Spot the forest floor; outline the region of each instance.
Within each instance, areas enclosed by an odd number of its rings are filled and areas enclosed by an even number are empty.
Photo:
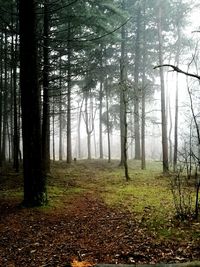
[[[173,198],[170,189],[169,178],[161,176],[160,163],[149,164],[146,171],[140,171],[137,161],[130,163],[130,172],[131,180],[128,184],[124,178],[123,169],[119,168],[116,162],[109,164],[105,161],[94,160],[92,161],[78,161],[69,166],[65,163],[52,164],[51,174],[48,179],[49,204],[47,207],[26,209],[20,207],[23,195],[22,191],[23,185],[21,173],[16,175],[9,167],[2,171],[0,179],[0,266],[10,267],[69,266],[70,263],[75,264],[76,260],[85,263],[85,266],[101,263],[128,263],[132,264],[182,262],[200,260],[200,225],[199,221],[181,222],[174,218]]]

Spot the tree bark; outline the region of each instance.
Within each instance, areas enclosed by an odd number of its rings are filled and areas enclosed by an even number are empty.
[[[178,124],[179,104],[179,88],[178,73],[176,73],[176,86],[175,103],[175,114],[174,131],[174,146],[173,163],[173,170],[176,171],[177,171],[177,162],[178,144]],[[181,41],[181,32],[179,23],[178,21],[177,30],[177,44],[176,61],[176,65],[179,66],[180,49]]]
[[[62,66],[61,62],[62,58],[61,59],[61,55],[60,53],[59,64],[59,88],[60,92],[59,99],[59,160],[62,161],[63,159],[63,135],[62,137],[63,133],[63,116],[62,111],[63,113],[62,108],[62,72],[61,68]]]
[[[164,75],[163,68],[160,68],[159,70],[160,74],[161,94],[161,113],[162,133],[162,145],[163,165],[163,171],[164,173],[168,172],[169,168],[168,163],[168,148],[167,129],[166,110],[165,98],[165,94]],[[162,65],[163,63],[163,50],[162,31],[162,12],[161,5],[159,5],[158,16],[157,27],[158,25],[158,30],[159,50],[159,64]]]
[[[123,89],[124,85],[125,87],[126,77],[126,68],[125,64],[126,64],[125,59],[126,55],[125,46],[126,39],[125,26],[123,25],[121,29],[121,49],[120,68],[120,142],[121,148],[120,152],[121,152],[120,164],[118,165],[123,166],[124,166],[125,159],[124,156],[125,155],[124,150],[124,146],[125,140],[124,142],[125,134],[125,124],[124,120],[125,114],[124,116],[125,111],[124,102],[123,96],[124,98]],[[125,1],[123,0],[122,3],[122,9],[125,10]]]
[[[23,161],[24,183],[24,198],[23,205],[28,206],[38,206],[45,205],[47,201],[46,178],[43,171],[42,156],[41,131],[40,97],[40,91],[38,81],[38,48],[36,32],[37,27],[36,22],[36,0],[20,0],[19,3],[20,43],[20,78],[21,94],[22,116],[23,151]]]
[[[146,62],[147,58],[146,49],[146,18],[145,20],[146,12],[146,0],[144,2],[143,11],[144,9],[143,31],[143,47],[142,66],[142,107],[141,126],[141,169],[145,170],[146,168],[146,160],[145,141],[145,132],[146,114],[146,89],[147,91],[146,84]]]
[[[7,57],[8,53],[8,49],[7,44],[8,46],[7,34],[7,30],[5,30],[4,39],[4,75],[4,79],[3,98],[3,120],[2,139],[2,147],[1,156],[2,162],[5,162],[6,158],[6,144],[8,129],[8,67],[7,63],[8,59]]]
[[[43,62],[44,66],[43,67],[43,111],[42,132],[42,157],[44,172],[45,174],[50,172],[50,115],[49,100],[50,102],[49,95],[49,35],[49,4],[49,0],[45,0],[44,3],[44,11],[43,40]]]
[[[99,100],[99,147],[100,159],[103,159],[103,139],[102,124],[102,110],[103,94],[103,82],[101,79],[100,84]]]
[[[109,113],[109,90],[108,86],[107,77],[104,83],[106,85],[104,86],[106,94],[106,120],[107,136],[108,152],[108,161],[110,164],[111,160],[111,148],[110,133]]]
[[[3,102],[2,95],[3,89],[2,91],[3,81],[3,72],[2,59],[0,62],[0,168],[2,165],[2,155],[1,150],[2,152],[1,148],[2,150],[2,106]],[[1,48],[0,52],[2,55],[2,44],[3,40],[2,39],[2,34],[1,36]]]
[[[135,146],[135,159],[141,159],[141,155],[140,138],[140,123],[139,104],[139,69],[141,58],[140,44],[141,22],[141,8],[139,7],[137,12],[136,33],[135,53],[135,60],[134,79],[134,85],[135,83],[134,90],[134,126]]]
[[[67,63],[68,67],[67,70],[67,163],[69,163],[69,165],[72,161],[72,152],[71,135],[71,52],[72,54],[71,48],[71,44],[69,40],[71,39],[71,35],[70,22],[68,22],[68,33],[67,52]]]
[[[14,128],[13,147],[13,166],[16,172],[20,171],[19,170],[19,135],[18,116],[18,106],[17,101],[18,103],[17,94],[17,45],[18,39],[16,34],[15,41],[15,47],[13,43],[13,96],[14,114]]]

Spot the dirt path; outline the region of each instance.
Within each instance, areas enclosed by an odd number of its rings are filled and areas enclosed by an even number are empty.
[[[61,210],[48,211],[36,209],[20,209],[16,207],[16,202],[14,199],[8,203],[1,201],[0,208],[0,266],[10,267],[13,266],[22,267],[57,266],[66,266],[75,258],[79,260],[86,260],[95,263],[149,263],[164,262],[185,261],[200,258],[199,244],[181,244],[177,241],[170,242],[161,241],[157,242],[153,234],[148,234],[128,211],[121,211],[109,208],[99,199],[92,194],[85,194],[75,198]]]

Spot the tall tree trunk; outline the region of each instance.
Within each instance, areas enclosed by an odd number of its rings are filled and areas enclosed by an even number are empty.
[[[1,154],[2,150],[2,118],[3,102],[2,94],[3,92],[3,61],[1,58],[0,65],[0,168],[2,165],[2,152]],[[3,52],[3,35],[1,32],[0,47],[0,53],[2,56]]]
[[[103,102],[103,49],[101,44],[101,48],[100,63],[101,74],[100,79],[100,83],[99,100],[99,147],[100,159],[103,159],[103,140],[102,123],[102,110],[103,106],[102,108]]]
[[[139,6],[137,13],[137,20],[136,25],[137,23],[136,34],[135,53],[135,59],[134,78],[134,85],[135,83],[134,90],[134,126],[135,146],[135,159],[139,159],[138,160],[141,158],[141,154],[140,149],[141,151],[140,144],[140,127],[139,123],[140,119],[139,110],[139,70],[141,53],[140,48],[140,43],[141,23],[141,9]]]
[[[176,86],[175,103],[175,114],[174,131],[174,146],[173,163],[173,170],[176,171],[177,171],[177,161],[178,143],[178,124],[179,104],[179,88],[178,73],[176,73]],[[176,61],[176,65],[179,66],[180,51],[181,39],[181,32],[180,28],[179,21],[177,21],[178,25],[177,26],[177,44]]]
[[[121,40],[122,38],[121,45],[121,51],[120,72],[120,118],[121,138],[121,160],[120,165],[124,164],[123,165],[125,169],[125,177],[127,181],[130,179],[128,172],[128,168],[127,159],[128,158],[127,153],[128,149],[127,148],[127,130],[128,126],[127,121],[127,107],[128,103],[127,98],[127,83],[126,85],[127,80],[126,63],[127,65],[126,50],[126,36],[125,25],[123,25],[121,31]],[[122,9],[125,10],[125,1],[123,0],[122,3]]]
[[[163,165],[163,171],[164,173],[168,172],[169,168],[168,161],[168,146],[167,129],[166,110],[165,98],[165,94],[164,75],[163,68],[160,68],[159,70],[160,74],[161,94],[161,113],[162,133],[162,145]],[[157,27],[158,25],[158,30],[159,50],[159,65],[162,65],[163,63],[163,53],[162,26],[162,10],[161,5],[159,5],[158,16]]]
[[[60,92],[59,99],[59,160],[62,161],[63,157],[63,136],[62,138],[63,130],[63,116],[62,111],[63,113],[62,108],[62,68],[61,70],[62,66],[61,61],[62,60],[61,55],[60,53],[59,68],[59,88]]]
[[[172,123],[172,115],[171,108],[171,104],[169,96],[168,97],[169,114],[169,163],[171,167],[172,161],[172,152],[173,148],[172,147],[172,141],[171,137],[172,133],[172,126],[173,128]]]
[[[78,149],[78,158],[81,158],[82,157],[81,148],[81,120],[82,110],[84,99],[83,99],[79,108],[78,121],[78,127],[77,132],[78,130],[78,137],[77,135],[78,141],[78,145],[77,143]]]
[[[127,135],[128,130],[127,115],[127,103],[128,105],[127,96],[127,89],[126,87],[121,89],[123,89],[123,93],[124,109],[125,109],[124,116],[124,134],[125,132],[124,139],[124,160],[125,176],[126,180],[129,181],[130,179],[128,169],[128,165],[127,161],[128,159],[127,155],[128,147],[127,142],[128,144]]]
[[[42,130],[42,159],[44,171],[44,173],[49,173],[50,171],[50,124],[49,97],[49,0],[45,0],[44,3],[44,15],[43,36],[43,65],[44,63],[43,70],[43,111]]]
[[[93,105],[92,96],[89,96],[90,92],[86,91],[85,94],[85,120],[86,128],[87,138],[88,154],[88,158],[90,161],[91,157],[91,135],[94,129],[94,124],[93,109]],[[90,100],[90,104],[88,109],[88,107],[88,100]],[[89,113],[88,111],[89,108]]]
[[[125,124],[124,120],[125,114],[124,116],[125,111],[124,102],[123,96],[124,98],[123,87],[125,86],[126,80],[126,56],[125,45],[126,39],[125,26],[123,25],[121,29],[121,49],[120,68],[120,142],[121,148],[120,152],[121,152],[120,166],[124,166],[125,158],[124,149],[125,139],[124,141],[125,135]],[[122,3],[122,10],[125,10],[125,1],[123,0]]]
[[[67,54],[68,59],[67,80],[68,84],[67,85],[67,163],[69,163],[70,164],[72,160],[72,152],[71,135],[71,52],[72,54],[71,48],[71,44],[69,40],[71,39],[71,35],[70,22],[68,22],[68,33]]]
[[[13,108],[14,116],[14,127],[13,148],[13,166],[16,172],[20,171],[19,170],[19,135],[18,116],[18,112],[17,86],[17,48],[18,38],[16,34],[15,41],[15,47],[13,47],[13,98],[14,110]]]
[[[54,95],[53,97],[53,103],[52,118],[52,150],[53,162],[55,162],[55,104]]]
[[[23,147],[23,160],[24,182],[24,199],[23,204],[26,206],[38,206],[45,205],[47,202],[46,177],[43,171],[42,157],[41,130],[40,98],[40,90],[38,82],[38,48],[36,32],[37,27],[36,22],[36,10],[37,8],[35,0],[20,0],[19,3],[20,43],[20,78],[21,94],[22,116]]]
[[[4,84],[3,93],[4,91],[3,98],[3,124],[2,143],[2,161],[5,162],[6,158],[6,145],[8,129],[7,126],[8,128],[8,64],[7,66],[8,57],[7,59],[8,49],[7,30],[5,30],[4,39],[4,77]]]
[[[108,161],[110,164],[111,160],[111,149],[110,134],[110,127],[109,112],[109,90],[108,86],[107,77],[105,81],[105,85],[104,88],[105,86],[106,98],[106,120],[107,136],[108,152]]]
[[[103,100],[103,82],[101,79],[100,84],[99,100],[99,147],[100,159],[103,159],[103,139],[102,124],[102,106],[103,102],[102,104]]]
[[[144,16],[143,25],[143,47],[142,66],[142,112],[141,121],[142,119],[141,126],[141,169],[146,169],[146,160],[145,141],[145,132],[146,114],[146,89],[147,91],[146,84],[146,62],[147,58],[146,49],[146,18],[145,20],[146,14],[146,0],[144,0],[143,7]]]

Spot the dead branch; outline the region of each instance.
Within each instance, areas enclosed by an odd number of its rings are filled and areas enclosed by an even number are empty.
[[[178,67],[170,64],[162,64],[164,65],[159,65],[154,67],[154,69],[155,69],[163,67],[170,67],[174,70],[172,71],[176,71],[176,72],[184,74],[184,75],[192,77],[197,79],[200,80],[200,76],[196,74],[190,73],[182,70]]]

